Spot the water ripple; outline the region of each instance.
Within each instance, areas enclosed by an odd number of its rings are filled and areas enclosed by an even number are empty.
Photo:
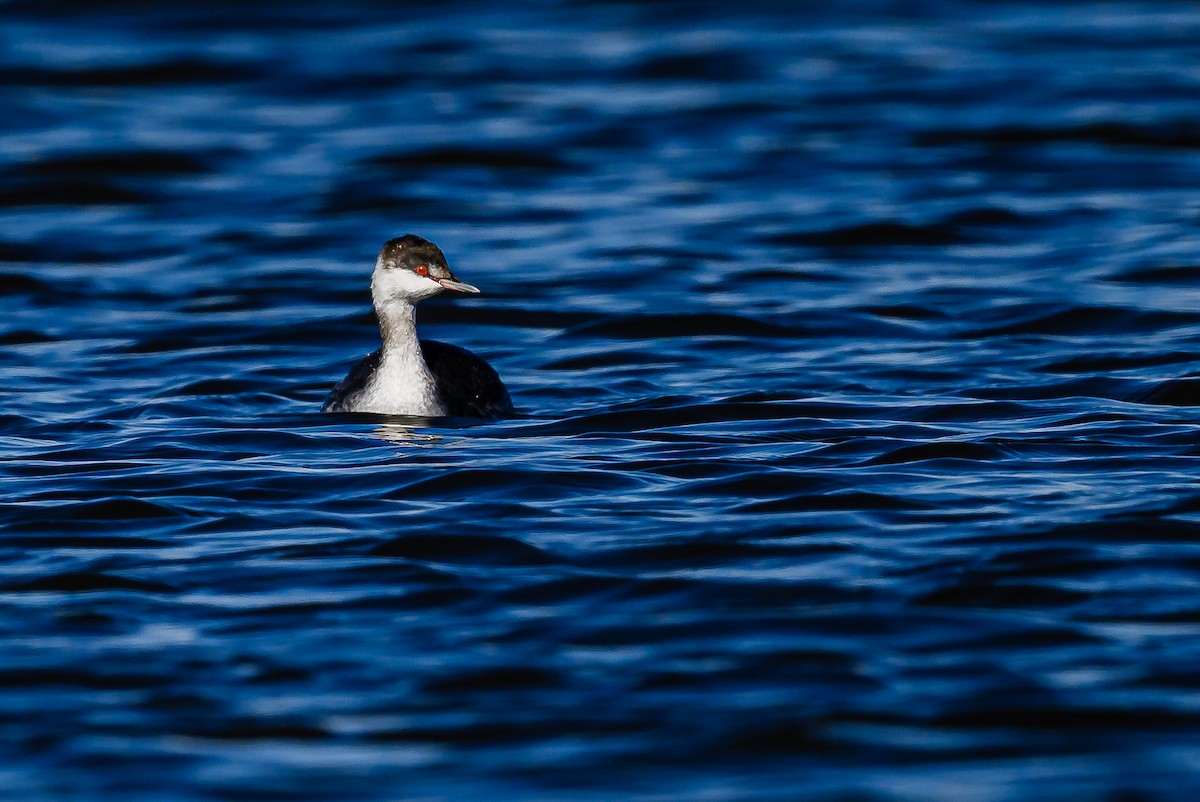
[[[0,790],[5,799],[428,799],[1191,800],[1197,787],[1200,539],[1193,409],[1200,404],[1200,237],[1196,235],[1200,13],[1181,4],[1121,2],[1057,11],[1028,3],[794,8],[782,5],[552,3],[507,11],[470,2],[401,10],[368,0],[278,8],[226,3],[39,4],[6,3],[11,45],[0,58],[9,103],[0,125],[0,398],[0,652]],[[409,231],[434,239],[483,296],[422,305],[424,333],[482,353],[506,379],[519,414],[497,422],[318,414],[328,387],[378,342],[367,282],[380,243]]]

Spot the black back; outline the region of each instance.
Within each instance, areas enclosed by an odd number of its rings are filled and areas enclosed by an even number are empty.
[[[436,381],[437,390],[449,416],[492,418],[513,414],[514,410],[509,394],[495,370],[483,360],[466,349],[432,340],[421,340],[421,347],[426,362]],[[323,412],[347,412],[356,395],[363,390],[379,366],[382,350],[376,350],[359,361],[344,379],[331,390],[322,407]]]
[[[450,416],[490,418],[513,414],[514,410],[509,394],[497,373],[489,364],[469,351],[460,347],[432,340],[421,340],[421,347],[427,364],[436,381],[439,394]]]

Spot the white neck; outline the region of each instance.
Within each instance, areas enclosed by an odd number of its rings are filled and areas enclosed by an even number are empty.
[[[383,347],[382,355],[385,362],[390,358],[405,358],[409,355],[414,355],[424,364],[420,350],[415,321],[416,307],[407,301],[395,300],[376,305]]]
[[[416,330],[414,306],[406,300],[391,300],[377,305],[382,341],[382,348],[380,364],[368,385],[359,410],[389,414],[400,414],[430,416],[441,416],[447,413],[437,393],[435,380],[425,361]]]

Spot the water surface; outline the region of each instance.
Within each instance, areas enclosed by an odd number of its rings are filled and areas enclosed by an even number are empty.
[[[859,3],[834,11],[789,10],[785,5],[538,3],[514,12],[471,1],[414,10],[351,0],[332,5],[4,3],[0,73],[8,87],[0,130],[0,610],[0,785],[6,799],[236,800],[240,799],[1191,800],[1200,783],[1200,501],[1195,421],[1200,388],[1200,13],[1191,4]],[[380,244],[409,231],[439,243],[456,273],[486,293],[422,306],[423,332],[483,354],[504,376],[521,415],[496,423],[318,415],[323,394],[377,341],[366,283]]]

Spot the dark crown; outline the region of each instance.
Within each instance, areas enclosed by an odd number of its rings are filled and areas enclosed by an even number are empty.
[[[407,234],[401,237],[392,239],[384,244],[380,256],[384,263],[390,267],[403,267],[411,269],[414,265],[422,263],[440,267],[447,265],[443,254],[437,246],[431,242],[413,234]]]

